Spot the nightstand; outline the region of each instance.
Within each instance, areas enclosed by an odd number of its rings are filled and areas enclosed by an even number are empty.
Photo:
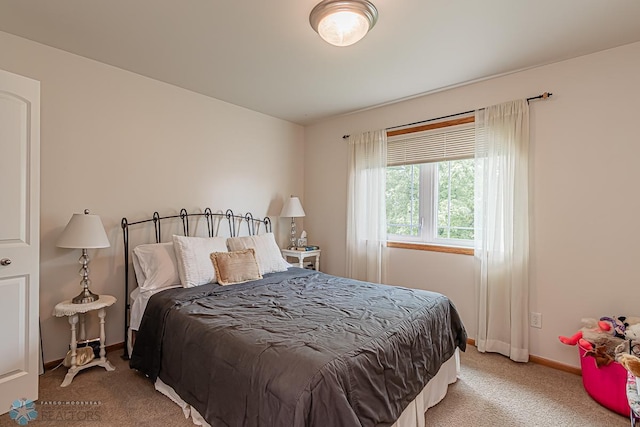
[[[73,304],[70,299],[59,303],[54,307],[53,315],[57,317],[67,316],[71,329],[71,339],[70,344],[71,350],[71,365],[60,387],[65,387],[70,384],[77,373],[81,370],[95,366],[100,366],[109,371],[115,370],[112,364],[106,359],[105,342],[105,327],[106,307],[113,305],[116,301],[115,297],[108,295],[99,295],[99,299],[93,302],[81,304]],[[79,336],[82,341],[86,339],[85,323],[84,318],[85,314],[92,311],[96,311],[100,322],[100,357],[89,362],[83,365],[76,365],[76,359],[77,341],[76,326],[79,322]]]
[[[315,258],[315,266],[314,270],[319,271],[320,263],[320,257],[321,251],[320,249],[314,250],[304,251],[300,251],[293,249],[282,249],[281,252],[285,259],[289,258],[293,258],[297,259],[297,263],[300,268],[304,268],[304,259],[311,258]]]

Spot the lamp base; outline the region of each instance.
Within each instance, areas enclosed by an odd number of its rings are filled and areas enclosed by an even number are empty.
[[[296,248],[296,228],[295,219],[293,216],[291,220],[290,243],[288,249],[292,250]]]
[[[91,292],[88,288],[84,288],[81,293],[72,299],[72,303],[77,304],[81,304],[90,303],[98,300],[99,299],[99,295],[97,295]]]

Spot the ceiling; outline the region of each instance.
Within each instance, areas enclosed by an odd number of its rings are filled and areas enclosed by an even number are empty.
[[[0,30],[140,74],[256,111],[303,125],[317,122],[325,118],[391,102],[461,84],[582,55],[640,40],[640,1],[634,0],[373,0],[379,12],[379,20],[371,32],[360,42],[350,47],[334,47],[322,41],[309,25],[308,17],[317,0],[0,0]]]

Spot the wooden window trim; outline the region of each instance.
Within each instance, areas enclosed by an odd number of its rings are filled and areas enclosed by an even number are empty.
[[[387,137],[389,137],[411,133],[419,132],[436,129],[475,122],[475,116],[470,116],[457,119],[427,124],[415,127],[401,129],[389,131],[387,131]]]
[[[474,255],[474,249],[472,248],[460,247],[437,245],[419,243],[407,242],[403,242],[387,241],[386,247],[393,248],[416,250],[448,253],[466,255]]]

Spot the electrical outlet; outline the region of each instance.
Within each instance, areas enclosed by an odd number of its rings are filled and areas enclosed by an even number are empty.
[[[542,315],[541,313],[531,312],[530,315],[530,325],[531,327],[541,329],[542,325]]]

